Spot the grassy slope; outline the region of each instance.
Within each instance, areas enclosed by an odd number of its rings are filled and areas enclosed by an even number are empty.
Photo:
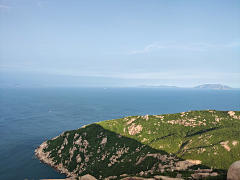
[[[204,165],[216,167],[216,168],[227,169],[231,164],[233,162],[240,159],[240,120],[232,118],[226,111],[192,111],[186,113],[182,118],[180,113],[163,115],[164,117],[163,121],[155,116],[149,116],[148,121],[142,119],[142,117],[129,117],[122,119],[100,122],[100,124],[105,128],[131,138],[135,139],[140,142],[145,138],[148,140],[141,143],[146,144],[155,149],[160,149],[170,153],[174,153],[185,159],[195,159],[202,160]],[[128,132],[123,132],[126,123],[126,119],[130,119],[132,118],[137,118],[134,122],[136,125],[140,124],[145,128],[142,132],[134,136],[129,135]],[[164,123],[165,122],[179,119],[194,119],[197,125],[199,121],[207,123],[203,125],[193,127],[176,124]],[[219,143],[229,141],[228,146],[232,149],[228,151]],[[232,141],[238,141],[237,145],[232,145]],[[219,123],[214,119],[220,118]],[[240,112],[235,112],[239,117]],[[150,130],[152,134],[148,134]]]
[[[162,162],[152,157],[147,157],[144,162],[137,165],[134,165],[140,157],[144,157],[147,153],[156,153],[165,154],[172,153],[176,154],[179,158],[201,160],[203,165],[222,169],[226,169],[235,161],[240,160],[240,131],[240,120],[229,116],[228,111],[191,111],[191,112],[144,117],[140,116],[134,116],[111,120],[95,123],[73,131],[68,131],[56,139],[48,141],[49,146],[45,151],[52,151],[51,156],[55,158],[56,164],[61,163],[71,171],[75,170],[78,164],[81,170],[76,172],[81,176],[88,173],[92,174],[96,177],[102,176],[107,177],[115,175],[128,174],[135,175],[141,171],[145,171]],[[86,147],[85,152],[79,152],[84,146],[73,145],[74,137],[76,133],[89,142],[90,147]],[[143,128],[141,132],[135,135],[129,135],[128,128],[134,124],[136,126],[140,124]],[[62,157],[57,153],[64,141],[67,136],[68,143],[61,152]],[[120,151],[123,152],[118,158],[115,157],[115,163],[109,167],[110,158],[116,156]],[[73,157],[70,162],[69,155],[69,149],[75,146],[77,150],[74,152]],[[219,143],[228,141],[228,147],[232,150],[228,151]],[[76,157],[79,153],[82,159],[81,163],[76,163]],[[108,143],[101,145],[101,142],[105,136]],[[235,115],[240,116],[240,111],[235,111]],[[84,162],[87,156],[89,156],[89,161]],[[131,124],[126,123],[135,119]],[[141,149],[137,153],[136,149]],[[235,141],[238,143],[233,145]]]

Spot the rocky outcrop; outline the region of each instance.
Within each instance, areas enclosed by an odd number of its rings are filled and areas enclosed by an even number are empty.
[[[240,119],[240,115],[239,117],[235,115],[235,112],[233,111],[228,111],[228,114],[235,119]]]
[[[107,137],[104,137],[101,142],[100,145],[103,145],[107,143]]]
[[[83,176],[79,179],[82,180],[98,180],[96,178],[88,174]]]
[[[239,143],[237,141],[233,141],[232,144],[234,146],[235,146]]]
[[[146,116],[143,116],[141,117],[147,121],[148,121],[149,117],[147,114]]]
[[[225,141],[227,142],[222,142],[220,143],[224,148],[225,149],[228,151],[230,151],[231,150],[229,146],[228,145],[229,141]]]
[[[140,172],[139,175],[141,176],[145,175],[149,173],[152,173],[153,170],[155,170],[159,172],[170,171],[176,171],[185,170],[194,165],[202,164],[200,160],[194,160],[178,161],[178,160],[175,156],[171,156],[169,157],[166,155],[161,155],[160,153],[156,153],[154,154],[147,154],[146,156],[140,157],[137,159],[135,164],[133,165],[136,166],[140,164],[140,163],[144,162],[144,160],[148,157],[152,157],[157,159],[163,163],[159,163],[157,168],[155,167],[156,168],[143,172],[145,171]]]
[[[79,163],[81,162],[81,157],[79,153],[76,157],[76,162]]]
[[[130,124],[136,120],[136,118],[133,118],[125,124],[129,125]]]
[[[135,135],[141,132],[143,128],[141,125],[136,125],[133,123],[128,129],[129,134],[131,135]]]
[[[152,178],[148,178],[138,177],[127,177],[121,180],[185,180],[181,178],[173,178],[166,176],[157,175]]]
[[[188,160],[184,161],[178,161],[176,164],[176,170],[185,170],[194,165],[202,164],[201,163],[201,161],[199,160]]]
[[[164,176],[158,175],[153,177],[157,180],[183,180],[185,179],[179,178],[173,178],[166,176]]]
[[[229,167],[227,175],[227,180],[240,180],[240,161],[237,161],[235,162]]]
[[[44,150],[44,149],[48,147],[48,146],[47,142],[43,142],[35,151],[35,156],[42,162],[54,168],[56,171],[62,173],[60,174],[64,174],[68,177],[78,178],[77,177],[77,175],[73,173],[68,171],[68,169],[67,169],[61,164],[55,165],[55,162],[53,162],[53,158],[50,157],[51,151],[49,151],[45,153]]]
[[[233,111],[228,111],[228,114],[233,117],[235,114],[235,112]]]
[[[123,180],[156,180],[153,178],[149,178],[135,177],[127,177],[122,179]]]
[[[207,169],[203,170],[198,170],[193,173],[195,174],[191,174],[191,176],[193,180],[197,180],[201,178],[205,178],[211,176],[216,176],[220,175],[216,172],[212,172],[212,169]]]

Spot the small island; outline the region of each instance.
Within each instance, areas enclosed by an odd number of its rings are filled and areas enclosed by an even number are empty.
[[[202,84],[204,85],[200,85],[193,88],[204,89],[235,89],[233,88],[225,85],[217,84]]]

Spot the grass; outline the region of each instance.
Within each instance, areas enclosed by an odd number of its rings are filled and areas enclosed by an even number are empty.
[[[56,165],[62,163],[68,170],[81,176],[85,174],[91,174],[97,178],[102,177],[117,176],[117,179],[121,179],[120,175],[125,174],[136,176],[142,171],[146,172],[152,169],[151,174],[147,174],[145,177],[160,174],[174,177],[177,172],[165,171],[163,174],[157,171],[159,164],[169,164],[170,162],[164,162],[151,156],[145,156],[148,154],[160,153],[162,155],[170,156],[169,153],[173,153],[179,160],[184,159],[193,159],[203,161],[201,166],[212,167],[226,171],[231,164],[239,159],[240,139],[240,120],[232,117],[225,111],[206,110],[204,111],[191,111],[183,113],[156,115],[149,115],[148,117],[134,116],[100,122],[88,125],[83,128],[71,131],[67,131],[56,139],[48,141],[48,146],[45,151],[51,151],[51,157],[53,157]],[[134,135],[130,135],[128,130],[132,126],[141,126],[142,130],[138,133]],[[184,178],[188,178],[192,171],[181,171]],[[229,152],[219,143],[228,141]],[[81,136],[81,146],[73,143]],[[80,154],[82,161],[78,164],[75,157]],[[136,164],[140,157],[145,157],[144,162]],[[70,152],[74,147],[76,148],[70,161]],[[66,139],[68,143],[62,150],[61,147]],[[222,171],[220,179],[225,177],[226,173]],[[104,138],[107,138],[107,143],[101,144]],[[235,115],[240,116],[240,111],[235,111]],[[84,140],[88,142],[88,146],[83,145]],[[80,136],[74,138],[76,133]],[[57,153],[60,149],[62,153]]]

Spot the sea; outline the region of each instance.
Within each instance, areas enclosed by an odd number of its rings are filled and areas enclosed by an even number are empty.
[[[16,180],[59,179],[63,179],[67,177],[57,172],[49,166],[42,164],[34,156],[34,150],[46,139],[50,139],[58,135],[67,130],[74,130],[91,123],[135,115],[154,115],[176,113],[192,110],[202,110],[211,109],[223,111],[230,111],[228,110],[240,111],[240,89],[229,90],[225,90],[182,88],[170,89],[172,88],[87,88],[33,87],[11,87],[7,88],[0,88],[0,180]]]

